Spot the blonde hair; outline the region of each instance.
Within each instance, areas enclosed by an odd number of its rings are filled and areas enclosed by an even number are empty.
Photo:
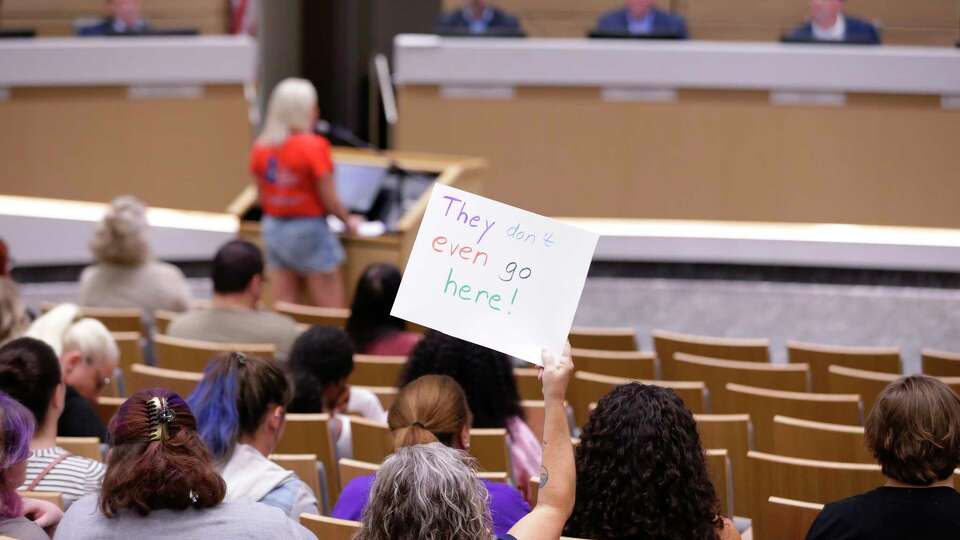
[[[262,132],[258,138],[256,143],[267,146],[279,146],[289,137],[293,130],[308,132],[312,130],[311,121],[318,102],[317,93],[312,83],[307,80],[298,78],[287,78],[280,82],[273,91],[268,104],[267,115]]]
[[[30,322],[20,298],[16,283],[9,278],[0,275],[0,345],[18,337],[26,331]]]
[[[149,247],[144,234],[147,226],[144,204],[133,196],[121,196],[113,200],[109,209],[98,227],[90,244],[90,248],[97,261],[122,265],[137,265],[143,263],[149,255]]]
[[[402,388],[389,411],[388,424],[394,436],[394,443],[396,448],[439,442],[452,447],[464,428],[472,423],[471,415],[464,392],[457,382],[449,376],[441,375],[426,375],[413,381]]]

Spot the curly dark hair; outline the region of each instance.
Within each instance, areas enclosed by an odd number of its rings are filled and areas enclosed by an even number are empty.
[[[400,388],[424,375],[446,375],[454,379],[464,390],[470,409],[474,416],[472,428],[504,428],[509,417],[524,417],[510,359],[505,354],[434,331],[429,331],[411,353],[400,379]]]
[[[704,454],[693,417],[672,389],[634,383],[617,387],[601,399],[584,428],[576,455],[577,475],[576,504],[564,532],[568,536],[605,540],[616,539],[667,539],[716,540],[723,525],[719,512],[719,502],[707,471]]]
[[[339,328],[320,326],[313,326],[300,335],[293,344],[289,354],[287,363],[295,382],[295,395],[288,412],[299,413],[317,413],[324,412],[324,392],[333,386],[343,384],[354,368],[354,346],[348,335]]]

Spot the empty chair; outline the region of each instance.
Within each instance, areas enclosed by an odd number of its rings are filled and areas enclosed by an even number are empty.
[[[353,459],[365,462],[379,464],[394,450],[393,436],[386,422],[377,422],[356,416],[349,416],[352,442],[352,451]]]
[[[689,335],[654,329],[652,333],[655,351],[659,360],[663,378],[670,379],[676,379],[673,370],[673,360],[675,353],[679,352],[711,358],[755,362],[769,362],[769,340],[765,339],[745,338],[725,338]]]
[[[705,449],[706,462],[709,474],[717,495],[721,503],[721,512],[729,516],[734,516],[734,501],[732,477],[732,466],[726,449]]]
[[[753,424],[755,445],[758,450],[769,452],[773,451],[773,417],[778,414],[793,417],[833,423],[853,425],[863,425],[863,410],[859,395],[806,393],[779,391],[728,383],[726,389],[729,395],[732,409],[750,415]]]
[[[348,384],[360,386],[391,386],[395,387],[406,364],[407,358],[402,356],[381,356],[356,354],[354,358],[354,369],[348,379]]]
[[[568,338],[572,348],[581,349],[611,350],[618,351],[637,351],[636,331],[632,328],[624,327],[572,327]]]
[[[634,379],[652,380],[657,378],[657,371],[655,356],[652,352],[626,351],[615,351],[584,349],[572,349],[571,354],[576,369],[598,374]]]
[[[142,311],[138,308],[97,308],[80,306],[76,319],[87,317],[99,320],[106,328],[112,332],[142,332]],[[55,306],[50,304],[45,304],[42,309],[46,311]]]
[[[818,422],[777,415],[773,419],[773,453],[784,456],[818,460],[857,463],[876,463],[875,459],[866,448],[864,438],[864,428],[860,426]]]
[[[522,400],[542,400],[543,396],[539,378],[538,369],[534,368],[513,368],[514,375],[519,395]]]
[[[284,468],[294,472],[311,490],[315,494],[322,494],[323,490],[321,487],[317,456],[313,454],[272,454],[268,456],[270,460]]]
[[[120,406],[125,400],[124,398],[120,397],[98,396],[96,408],[98,416],[105,425],[109,425],[111,419],[116,413]]]
[[[300,524],[315,534],[318,539],[331,540],[352,540],[355,535],[359,532],[361,525],[359,522],[334,518],[326,516],[307,514],[301,514],[300,519]]]
[[[578,425],[584,425],[589,413],[589,404],[594,403],[614,388],[635,381],[631,379],[599,375],[583,371],[577,371],[571,382],[572,387],[568,393],[570,403],[574,410],[574,414]],[[693,413],[706,413],[706,386],[701,382],[667,381],[648,381],[638,380],[637,382],[671,388],[675,391]]]
[[[310,325],[329,326],[344,329],[349,318],[350,314],[350,310],[346,308],[341,308],[321,307],[289,303],[289,302],[278,301],[274,303],[273,310],[289,316],[299,323]]]
[[[738,516],[749,517],[753,515],[749,493],[749,487],[748,470],[746,464],[746,453],[753,448],[752,439],[752,426],[749,414],[718,415],[708,414],[694,415],[703,448],[712,449],[726,449],[728,458],[730,462],[732,475],[728,481],[732,486],[732,506]]]
[[[845,367],[831,364],[828,368],[827,381],[827,391],[837,393],[856,393],[860,395],[863,401],[865,415],[867,415],[879,395],[888,384],[900,378],[900,374],[869,371]]]
[[[878,464],[858,464],[799,459],[752,451],[748,455],[754,508],[764,508],[769,497],[774,496],[820,503],[832,502],[870,490],[886,483]],[[778,525],[765,521],[765,513],[761,511],[758,516],[753,516],[755,538],[762,539],[777,538]]]
[[[141,337],[140,332],[112,332],[112,335],[117,345],[120,354],[119,361],[119,367],[124,378],[126,377],[130,366],[135,363],[144,364]],[[106,395],[102,390],[100,395]]]
[[[804,540],[811,526],[823,508],[824,504],[799,501],[771,496],[764,508],[764,516],[763,520],[767,523],[776,523],[777,538],[781,540]]]
[[[154,350],[158,367],[188,371],[203,371],[211,358],[220,354],[232,352],[240,352],[250,356],[256,356],[264,358],[275,358],[276,347],[272,344],[232,343],[221,343],[179,338],[159,334],[154,336]]]
[[[899,348],[889,347],[860,347],[836,346],[787,341],[789,363],[805,363],[810,365],[812,383],[811,390],[815,392],[830,392],[829,388],[827,372],[829,366],[835,365],[858,369],[898,374],[903,373]]]
[[[141,390],[151,388],[167,388],[183,396],[189,396],[193,391],[202,378],[203,373],[176,370],[153,367],[140,364],[133,364],[130,369],[127,392],[131,394]]]
[[[512,471],[507,440],[507,430],[500,428],[470,428],[470,444],[469,453],[476,458],[481,471],[495,472]]]
[[[789,365],[716,359],[690,355],[685,353],[674,353],[673,373],[679,380],[688,380],[703,381],[707,387],[712,413],[734,413],[741,412],[731,408],[725,385],[730,382],[764,388],[788,391],[804,392],[809,391],[809,373],[808,366],[801,364],[793,364]]]
[[[542,400],[521,400],[521,406],[523,409],[526,423],[531,430],[535,435],[538,441],[543,441],[543,428],[545,417],[545,402]]]
[[[924,374],[940,377],[960,377],[960,353],[934,350],[925,348],[922,352],[922,370]]]
[[[99,438],[95,437],[56,437],[56,445],[66,450],[72,454],[87,458],[96,461],[103,461],[103,455],[101,451],[101,442]]]
[[[285,430],[273,452],[281,454],[313,454],[323,466],[325,485],[321,491],[325,496],[321,497],[321,492],[317,493],[318,500],[329,502],[335,500],[340,490],[334,448],[329,429],[330,416],[326,413],[308,414],[287,413],[286,417]]]

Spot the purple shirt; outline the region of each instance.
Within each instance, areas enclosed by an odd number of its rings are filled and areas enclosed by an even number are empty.
[[[512,528],[514,524],[531,511],[529,505],[516,488],[505,483],[482,480],[490,495],[490,508],[495,535],[504,535]],[[332,513],[332,517],[356,521],[360,521],[370,493],[375,478],[374,474],[354,479],[343,489]]]

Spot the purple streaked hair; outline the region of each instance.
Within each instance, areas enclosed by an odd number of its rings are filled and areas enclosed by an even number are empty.
[[[17,517],[22,513],[22,500],[15,490],[20,486],[7,486],[6,472],[12,467],[26,460],[30,454],[30,443],[34,433],[35,425],[33,415],[24,406],[0,390],[0,425],[2,425],[2,435],[0,435],[0,478],[0,519],[5,519]]]

